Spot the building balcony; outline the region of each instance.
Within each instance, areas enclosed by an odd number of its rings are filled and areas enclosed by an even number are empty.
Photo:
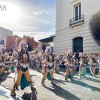
[[[84,23],[84,15],[80,15],[82,16],[75,17],[71,19],[70,20],[69,26],[74,26],[79,25]]]

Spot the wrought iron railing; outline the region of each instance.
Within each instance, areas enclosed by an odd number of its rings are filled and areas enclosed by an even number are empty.
[[[69,26],[70,25],[71,26],[75,24],[77,24],[81,22],[84,22],[84,15],[82,13],[82,15],[75,17],[71,19],[70,20]]]

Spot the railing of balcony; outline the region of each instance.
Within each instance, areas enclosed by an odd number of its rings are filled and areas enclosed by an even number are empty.
[[[82,13],[82,15],[75,17],[71,19],[70,20],[69,26],[70,25],[71,26],[75,24],[77,24],[81,22],[84,22],[84,15]]]

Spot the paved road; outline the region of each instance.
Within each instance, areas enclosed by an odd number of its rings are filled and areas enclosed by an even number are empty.
[[[31,93],[30,87],[28,87],[24,90],[23,91],[21,90],[16,92],[17,94],[17,96],[13,98],[10,96],[10,92],[13,86],[14,78],[13,80],[14,76],[14,73],[9,73],[11,74],[7,75],[7,78],[1,82],[0,89],[0,100],[23,100],[22,98],[21,98],[25,91],[26,92],[27,90],[27,94],[25,95],[27,99],[24,100],[35,100],[35,99],[40,100],[100,100],[100,79],[99,75],[97,79],[97,77],[93,78],[91,76],[87,75],[86,78],[84,78],[80,79],[78,75],[74,77],[74,81],[70,82],[72,81],[66,82],[64,79],[64,74],[65,74],[64,72],[60,72],[60,74],[54,74],[55,80],[55,84],[57,85],[51,85],[50,81],[46,80],[45,85],[47,86],[45,87],[41,86],[42,73],[40,72],[38,72],[34,70],[30,70],[31,76],[35,86],[37,90],[37,94]],[[28,98],[30,97],[31,99]]]

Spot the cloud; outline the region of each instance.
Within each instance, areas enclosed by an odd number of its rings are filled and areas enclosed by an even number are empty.
[[[41,11],[33,11],[32,13],[35,15],[42,15],[44,13]]]
[[[30,34],[28,33],[33,34],[32,36],[36,35],[35,36],[37,37],[37,39],[42,37],[43,34],[43,37],[48,35],[52,33],[53,32],[55,32],[56,16],[55,5],[53,4],[54,0],[4,0],[7,6],[8,1],[10,3],[11,3],[20,9],[21,15],[19,21],[18,21],[15,23],[9,23],[5,21],[0,20],[0,26],[7,28],[15,32],[13,33],[16,34],[16,33],[21,36],[23,36],[25,34],[29,35],[27,34]],[[33,33],[35,32],[39,34],[37,34]],[[40,35],[40,36],[36,36],[38,35]]]
[[[37,41],[41,39],[46,38],[50,36],[55,34],[55,32],[14,32],[14,35],[19,35],[17,36],[23,37],[24,35],[32,37],[35,37],[33,38]]]

